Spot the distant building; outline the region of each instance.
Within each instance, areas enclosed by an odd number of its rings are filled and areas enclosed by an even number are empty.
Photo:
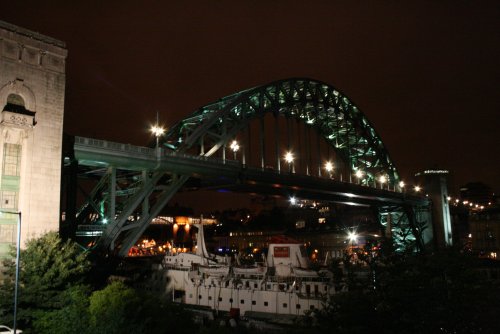
[[[473,252],[478,254],[479,256],[494,259],[500,259],[500,206],[483,210],[472,212],[469,219],[469,226],[470,232],[469,236],[471,240],[471,248]]]
[[[0,21],[0,106],[2,110],[0,121],[0,209],[0,257],[5,256],[10,246],[16,242],[16,223],[19,215],[5,212],[22,212],[22,244],[30,237],[37,236],[49,230],[59,230],[61,161],[65,87],[65,65],[67,53],[64,42]]]

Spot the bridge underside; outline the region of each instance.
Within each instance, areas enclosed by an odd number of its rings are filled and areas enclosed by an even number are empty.
[[[428,200],[392,190],[371,187],[364,185],[293,173],[245,166],[241,162],[233,160],[224,160],[173,153],[160,148],[154,149],[101,141],[88,138],[75,137],[73,162],[79,162],[74,172],[84,179],[95,181],[92,190],[87,192],[85,204],[78,210],[68,210],[66,217],[67,224],[72,226],[73,232],[83,227],[103,233],[95,246],[104,251],[110,251],[120,256],[126,256],[131,247],[174,194],[184,187],[209,190],[225,190],[237,192],[262,194],[313,200],[329,203],[338,203],[376,208],[380,215],[380,224],[394,228],[399,222],[405,226],[408,238],[412,237],[410,222],[408,218],[401,218],[414,208],[424,208],[428,206]],[[131,203],[135,203],[133,210],[127,209]]]

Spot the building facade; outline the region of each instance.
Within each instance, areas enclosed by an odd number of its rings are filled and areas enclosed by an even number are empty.
[[[29,238],[37,236],[47,231],[59,229],[61,161],[65,87],[65,65],[67,54],[64,42],[0,21],[0,106],[2,110],[0,121],[0,257],[6,256],[9,246],[16,243],[17,235],[16,223],[22,216],[21,246]]]

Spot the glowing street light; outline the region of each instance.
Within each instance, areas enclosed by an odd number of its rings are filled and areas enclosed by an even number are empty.
[[[230,148],[233,152],[234,156],[235,161],[236,159],[236,155],[237,151],[241,148],[240,147],[237,141],[235,140],[233,140],[230,146]]]
[[[290,171],[294,172],[294,164],[293,166],[294,157],[293,153],[290,151],[285,154],[284,159],[289,165],[289,173]]]
[[[353,243],[356,242],[358,237],[357,233],[356,233],[352,231],[351,230],[348,234],[348,238],[352,244]]]
[[[297,201],[297,200],[296,198],[292,196],[289,200],[291,205],[296,205]]]
[[[332,177],[332,172],[334,168],[334,166],[332,162],[328,161],[325,164],[325,169],[328,173],[330,178]]]
[[[165,133],[165,129],[159,125],[159,115],[157,111],[156,120],[156,124],[152,126],[150,130],[152,133],[156,138],[156,148],[160,147],[159,146],[159,137],[163,135]]]
[[[380,186],[381,184],[381,188],[382,190],[383,186],[387,181],[387,177],[385,175],[381,175],[379,178]]]

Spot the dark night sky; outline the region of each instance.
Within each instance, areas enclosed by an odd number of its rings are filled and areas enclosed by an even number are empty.
[[[65,131],[72,134],[143,145],[150,139],[148,129],[158,110],[163,123],[170,126],[203,105],[240,90],[290,77],[308,77],[329,83],[343,92],[360,108],[375,127],[404,178],[433,165],[451,170],[456,185],[479,180],[500,191],[500,123],[499,119],[500,1],[425,1],[182,1],[36,1],[18,0],[0,2],[0,19],[66,41],[68,50],[65,122]]]

